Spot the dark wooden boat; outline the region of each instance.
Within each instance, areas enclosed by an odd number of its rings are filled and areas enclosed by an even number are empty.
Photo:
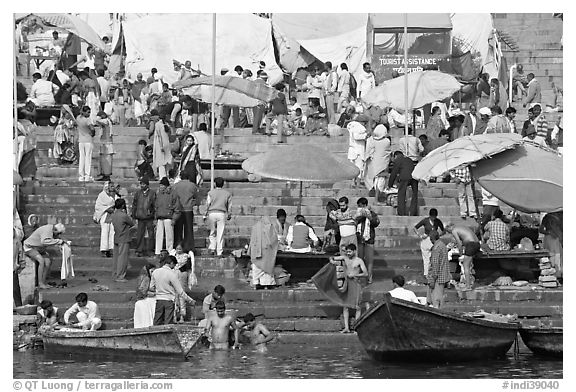
[[[558,327],[554,328],[550,327],[548,328],[521,328],[519,332],[522,339],[526,346],[534,353],[540,355],[558,358],[562,358],[563,354],[563,327]]]
[[[445,311],[391,297],[387,292],[382,301],[357,320],[355,329],[364,348],[373,358],[383,361],[435,361],[448,362],[486,359],[504,356],[515,341],[519,325],[515,323],[494,322]]]
[[[196,326],[170,325],[145,328],[90,331],[61,331],[57,330],[44,332],[42,338],[46,353],[94,355],[128,356],[141,355],[176,357],[184,358],[200,337],[202,330]]]

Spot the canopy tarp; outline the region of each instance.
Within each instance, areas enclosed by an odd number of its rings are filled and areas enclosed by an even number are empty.
[[[67,31],[76,35],[83,40],[99,49],[106,50],[105,45],[101,38],[95,30],[83,20],[74,15],[62,13],[32,13],[28,14],[16,14],[16,22],[19,23],[24,20],[32,18],[36,18],[40,19],[42,23],[49,27],[53,27]]]
[[[446,13],[408,13],[407,23],[410,30],[452,30],[452,24],[450,14]],[[371,13],[369,16],[373,29],[399,30],[403,31],[405,22],[404,21],[404,13],[392,13],[388,14],[378,13]]]
[[[294,39],[286,35],[282,31],[277,25],[273,23],[273,35],[278,53],[280,63],[285,70],[292,73],[296,71],[301,67],[307,68],[306,67],[318,60],[303,47]]]
[[[199,69],[208,75],[212,70],[212,14],[163,14],[161,15],[151,15],[140,18],[134,18],[122,23],[126,46],[126,67],[127,75],[134,78],[137,73],[141,72],[147,75],[154,66],[166,82],[171,83],[177,80],[178,74],[174,69],[172,60],[184,61],[190,60],[194,69]],[[266,64],[266,69],[271,84],[281,81],[284,75],[276,63],[272,39],[272,21],[250,14],[218,14],[216,24],[216,72],[220,73],[221,68],[228,68],[232,73],[236,64],[251,70],[255,74],[258,69],[258,63],[263,60]]]

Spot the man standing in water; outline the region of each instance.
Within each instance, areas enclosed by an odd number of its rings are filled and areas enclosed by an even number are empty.
[[[225,315],[226,307],[224,301],[218,301],[215,306],[217,317],[208,317],[205,329],[204,327],[204,334],[208,334],[210,330],[211,338],[211,343],[210,348],[214,350],[228,350],[229,346],[229,334],[230,326],[234,327],[235,342],[233,348],[238,348],[239,329],[237,327],[235,322],[236,318],[230,315]]]
[[[237,327],[238,331],[242,331],[244,336],[248,338],[251,344],[260,352],[267,352],[267,343],[271,341],[276,337],[268,330],[265,325],[256,321],[255,316],[251,313],[247,313]]]

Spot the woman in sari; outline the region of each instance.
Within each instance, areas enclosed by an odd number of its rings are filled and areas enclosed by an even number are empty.
[[[550,251],[550,260],[552,265],[556,270],[556,275],[558,278],[562,278],[563,266],[563,211],[545,214],[539,229],[540,233],[544,234],[543,247]]]
[[[114,247],[114,230],[111,219],[114,212],[115,201],[117,196],[115,187],[113,182],[108,181],[104,183],[102,192],[98,196],[95,205],[95,211],[93,217],[94,222],[99,223],[101,227],[100,250],[103,257],[112,257],[112,251]]]
[[[445,129],[444,122],[442,121],[441,114],[442,114],[441,109],[439,106],[432,107],[431,116],[428,121],[428,123],[424,132],[428,138],[430,140],[438,138],[441,131]]]
[[[62,161],[64,143],[72,141],[73,131],[76,125],[75,118],[72,111],[68,105],[64,104],[61,109],[60,118],[54,130],[54,134],[53,157],[57,159],[60,164]]]
[[[181,159],[179,167],[179,174],[185,171],[189,174],[189,177],[192,182],[199,186],[202,182],[202,170],[200,166],[200,160],[199,156],[198,147],[195,143],[194,138],[192,134],[188,134],[185,138],[184,147],[183,145]]]
[[[136,291],[137,299],[134,310],[134,328],[145,328],[153,326],[154,317],[156,304],[155,293],[149,290],[151,277],[152,272],[157,268],[151,264],[146,264],[141,270],[138,279],[138,283]]]
[[[154,128],[152,138],[153,136],[153,160],[152,165],[153,169],[158,171],[159,178],[167,177],[169,168],[172,164],[173,159],[171,152],[171,147],[168,133],[164,121],[158,115],[158,111],[155,110],[151,112],[151,118]]]

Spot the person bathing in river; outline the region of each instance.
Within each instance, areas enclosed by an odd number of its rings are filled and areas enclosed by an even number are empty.
[[[210,348],[214,350],[228,350],[229,346],[229,331],[231,327],[234,329],[235,342],[233,348],[238,348],[239,330],[235,322],[236,318],[233,316],[225,314],[226,308],[224,301],[218,301],[215,306],[217,317],[208,317],[204,331],[204,335],[210,333],[211,339],[211,343]]]
[[[239,323],[237,327],[241,335],[249,339],[251,345],[252,345],[260,352],[267,352],[267,343],[271,341],[275,338],[275,335],[269,331],[265,325],[261,323],[256,321],[255,316],[251,313],[247,313]]]

